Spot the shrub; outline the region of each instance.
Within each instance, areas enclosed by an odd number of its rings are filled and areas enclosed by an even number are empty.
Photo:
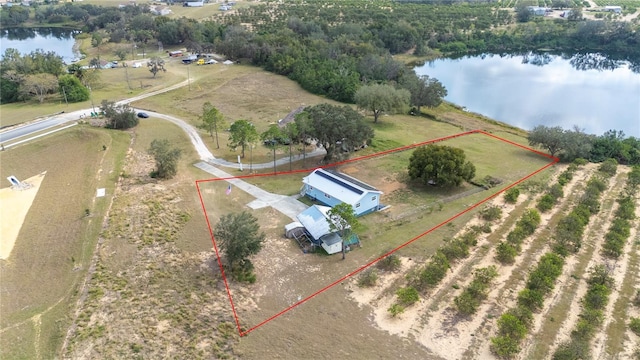
[[[521,226],[517,225],[516,226],[507,236],[507,241],[517,247],[517,248],[519,252],[519,247],[527,236],[526,232]]]
[[[549,190],[549,194],[555,199],[562,198],[564,195],[562,188],[563,187],[559,184],[554,184]]]
[[[372,287],[376,285],[378,277],[377,271],[374,270],[376,269],[370,269],[365,271],[360,275],[358,279],[357,284],[359,287]]]
[[[442,251],[438,250],[432,257],[422,270],[418,274],[417,278],[412,281],[414,285],[418,290],[422,291],[439,283],[444,278],[449,267],[449,261]]]
[[[395,254],[392,254],[382,259],[377,263],[377,267],[382,270],[387,271],[397,271],[401,266],[401,262],[399,257]]]
[[[536,205],[536,208],[542,212],[546,212],[552,209],[556,202],[556,200],[549,194],[544,194],[538,201]]]
[[[403,313],[405,309],[403,306],[394,303],[388,308],[388,312],[390,313],[392,317],[396,317],[402,313]]]
[[[517,255],[517,251],[515,247],[511,244],[505,242],[501,242],[496,249],[496,259],[503,264],[513,264]]]
[[[506,202],[512,204],[516,203],[518,198],[520,194],[520,191],[518,187],[512,187],[505,192],[504,197]]]
[[[509,313],[504,313],[498,320],[498,333],[502,336],[506,336],[513,339],[517,340],[521,340],[525,337],[527,332],[527,328],[523,322],[515,316]]]
[[[526,288],[519,292],[517,301],[520,306],[530,309],[532,311],[537,311],[543,308],[544,300],[543,294],[537,290],[533,290]]]
[[[409,306],[413,304],[418,301],[419,301],[419,296],[418,291],[414,288],[410,286],[405,288],[401,288],[396,291],[396,295],[398,296],[399,302],[401,305],[405,306]]]
[[[640,318],[636,318],[632,317],[630,320],[629,328],[635,333],[640,336]]]
[[[588,309],[603,309],[606,305],[608,301],[608,297],[611,291],[607,286],[600,284],[592,284],[589,288],[583,300],[584,306]]]
[[[528,209],[523,215],[519,221],[518,220],[517,226],[520,226],[524,230],[527,235],[530,235],[534,233],[541,220],[540,214],[534,209]]]
[[[586,165],[588,162],[589,161],[583,158],[576,158],[575,160],[574,158],[573,164],[580,166]]]
[[[587,281],[588,285],[603,285],[611,289],[614,285],[614,279],[609,275],[609,271],[605,265],[595,265],[589,272],[589,277]]]
[[[462,314],[467,315],[471,315],[475,313],[480,304],[480,300],[474,297],[471,293],[465,291],[454,299],[454,303],[458,311]]]
[[[565,360],[586,359],[590,358],[589,351],[589,342],[573,339],[567,342],[562,343],[554,353],[552,359],[555,360]]]
[[[640,307],[640,289],[637,289],[636,294],[632,301],[632,303],[636,306]]]
[[[454,302],[459,312],[466,315],[470,315],[476,312],[482,300],[486,299],[487,295],[486,294],[491,282],[498,274],[495,266],[489,266],[489,267],[477,269],[474,275],[474,279],[464,291],[461,295],[455,298]]]
[[[500,219],[502,216],[502,210],[500,207],[496,206],[489,206],[491,207],[487,207],[483,208],[480,212],[480,216],[483,220],[488,221],[492,221]]]
[[[469,254],[469,246],[463,241],[459,239],[452,239],[450,240],[446,240],[446,244],[441,248],[441,252],[442,251],[449,261],[453,261],[457,259],[461,259],[466,258]]]
[[[616,216],[618,219],[633,220],[635,217],[635,204],[633,200],[629,195],[625,197],[618,200],[619,206],[616,212]]]
[[[595,325],[591,323],[584,319],[580,319],[577,323],[575,329],[571,333],[571,337],[577,340],[585,341],[589,341],[589,340],[595,332]]]
[[[515,317],[523,324],[528,328],[532,325],[533,321],[533,315],[532,311],[528,308],[520,306],[516,306],[516,307],[511,309],[506,313],[510,314]]]
[[[610,176],[614,176],[616,174],[618,162],[614,159],[610,158],[601,163],[598,170],[601,172],[606,174]]]
[[[491,339],[491,351],[498,356],[504,358],[510,358],[516,354],[520,351],[519,344],[518,340],[512,338],[507,336],[498,336]]]

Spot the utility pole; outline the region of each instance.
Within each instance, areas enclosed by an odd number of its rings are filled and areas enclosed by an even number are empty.
[[[68,106],[68,102],[66,94],[65,88],[66,87],[62,86],[63,93],[65,100],[66,106]]]

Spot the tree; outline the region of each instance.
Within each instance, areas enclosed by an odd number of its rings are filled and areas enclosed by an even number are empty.
[[[532,12],[529,8],[527,4],[519,2],[518,3],[515,10],[516,12],[516,17],[518,22],[527,22],[533,17],[533,13]]]
[[[124,61],[126,58],[128,51],[126,48],[122,47],[121,47],[115,50],[115,52],[116,56],[118,57],[120,61]]]
[[[309,138],[309,134],[313,131],[311,120],[308,112],[303,111],[297,114],[296,114],[294,118],[298,134],[298,138],[300,143],[303,157],[303,166],[307,165],[306,164],[306,150],[307,142]]]
[[[236,279],[240,280],[248,278],[250,282],[255,281],[255,277],[247,276],[254,269],[249,257],[256,254],[261,250],[265,237],[264,232],[259,232],[260,228],[257,218],[245,211],[238,213],[232,213],[222,216],[215,228],[215,237],[220,248],[224,252],[227,266]]]
[[[344,239],[351,237],[352,232],[356,230],[360,225],[352,205],[345,203],[340,203],[330,209],[327,213],[332,221],[329,221],[330,229],[337,232],[343,240],[342,245],[343,260],[345,257],[345,250]]]
[[[38,74],[26,75],[19,87],[19,92],[24,97],[36,96],[40,103],[44,103],[44,99],[47,94],[55,92],[58,86],[57,80],[55,76],[47,73],[40,73]]]
[[[178,162],[181,156],[181,150],[177,148],[171,148],[169,140],[165,139],[160,140],[154,139],[151,143],[148,153],[154,157],[156,164],[156,169],[151,176],[155,178],[170,179],[176,175]]]
[[[90,96],[89,90],[84,86],[76,76],[68,74],[60,77],[58,81],[59,89],[60,93],[65,97],[65,101],[72,102],[78,102],[88,100]]]
[[[153,57],[148,61],[147,65],[154,78],[155,78],[157,73],[161,71],[166,72],[164,65],[165,64],[164,60],[158,57]]]
[[[98,60],[100,57],[100,45],[101,45],[103,41],[103,37],[101,33],[97,31],[96,31],[92,33],[91,44],[92,46],[97,48],[98,50]]]
[[[200,128],[204,129],[209,133],[212,138],[215,133],[216,145],[218,150],[219,148],[218,129],[224,127],[225,123],[224,118],[221,112],[209,102],[205,102],[203,105],[203,114],[201,118],[202,122]]]
[[[406,89],[396,89],[389,85],[383,85],[375,84],[373,85],[366,85],[357,90],[354,96],[354,100],[359,108],[373,112],[374,118],[374,123],[377,123],[379,115],[383,112],[399,112],[408,105],[411,95]]]
[[[410,91],[411,95],[410,105],[416,107],[419,114],[421,106],[426,106],[432,108],[434,108],[440,105],[447,94],[446,88],[436,79],[426,75],[418,77],[413,73],[408,73],[400,79],[403,87]]]
[[[300,142],[300,136],[301,134],[299,130],[297,122],[288,122],[282,130],[282,134],[287,137],[290,141],[289,142],[289,162],[290,166],[289,171],[292,171],[292,149],[294,141],[296,142]],[[302,146],[304,147],[305,145],[303,142]]]
[[[572,21],[579,21],[583,20],[583,16],[582,9],[581,7],[573,7],[569,12],[567,18],[567,20]]]
[[[258,134],[253,124],[246,120],[236,120],[230,127],[230,141],[228,145],[234,151],[239,145],[241,148],[241,157],[244,158],[246,146],[254,142],[258,139]]]
[[[273,124],[264,132],[260,136],[260,137],[264,144],[268,147],[272,149],[273,159],[274,173],[276,173],[276,148],[279,144],[280,139],[282,138],[282,134],[278,125]]]
[[[547,127],[543,125],[538,125],[529,132],[528,139],[530,146],[540,146],[548,150],[551,156],[555,156],[560,151],[564,149],[564,130],[560,127]]]
[[[321,104],[305,109],[302,116],[296,117],[296,123],[310,126],[308,128],[307,135],[316,138],[321,145],[325,148],[326,152],[324,160],[326,162],[333,160],[336,155],[336,148],[339,147],[347,154],[351,152],[355,147],[359,147],[372,139],[374,135],[373,130],[364,122],[364,118],[358,112],[347,106],[342,107],[326,104]],[[305,117],[308,117],[308,123],[305,124]]]
[[[94,69],[99,69],[100,67],[100,60],[97,58],[92,58],[89,62],[89,67],[93,68]]]
[[[414,180],[420,180],[424,185],[428,184],[441,187],[458,186],[464,181],[470,181],[475,175],[475,167],[470,161],[466,161],[466,156],[463,150],[447,146],[440,146],[432,144],[415,149],[411,156],[408,168],[410,178]]]
[[[137,126],[138,122],[139,122],[134,110],[126,104],[116,105],[113,101],[103,100],[100,108],[104,115],[109,121],[106,126],[113,129],[128,129]]]

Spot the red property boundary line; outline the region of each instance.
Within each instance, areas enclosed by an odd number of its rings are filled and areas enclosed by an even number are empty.
[[[481,130],[473,130],[452,135],[384,151],[315,168],[262,174],[254,174],[202,180],[196,181],[196,186],[210,235],[231,307],[239,335],[244,336],[311,299],[323,292],[366,269],[375,263],[436,230],[466,213],[474,209],[533,176],[557,163],[560,159],[539,151]],[[358,268],[301,300],[284,309],[245,331],[242,330],[226,275],[222,263],[219,251],[208,216],[199,183],[266,176],[272,176],[297,173],[308,173],[318,168],[326,168],[398,152],[459,137],[466,136],[472,134],[481,134],[521,148],[550,159],[551,162],[518,180],[500,191],[487,197],[448,219],[412,238],[406,242],[364,265]]]

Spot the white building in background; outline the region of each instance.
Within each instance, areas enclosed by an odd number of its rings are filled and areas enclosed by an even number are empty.
[[[621,13],[622,11],[622,10],[621,6],[605,6],[603,11],[616,13]]]

